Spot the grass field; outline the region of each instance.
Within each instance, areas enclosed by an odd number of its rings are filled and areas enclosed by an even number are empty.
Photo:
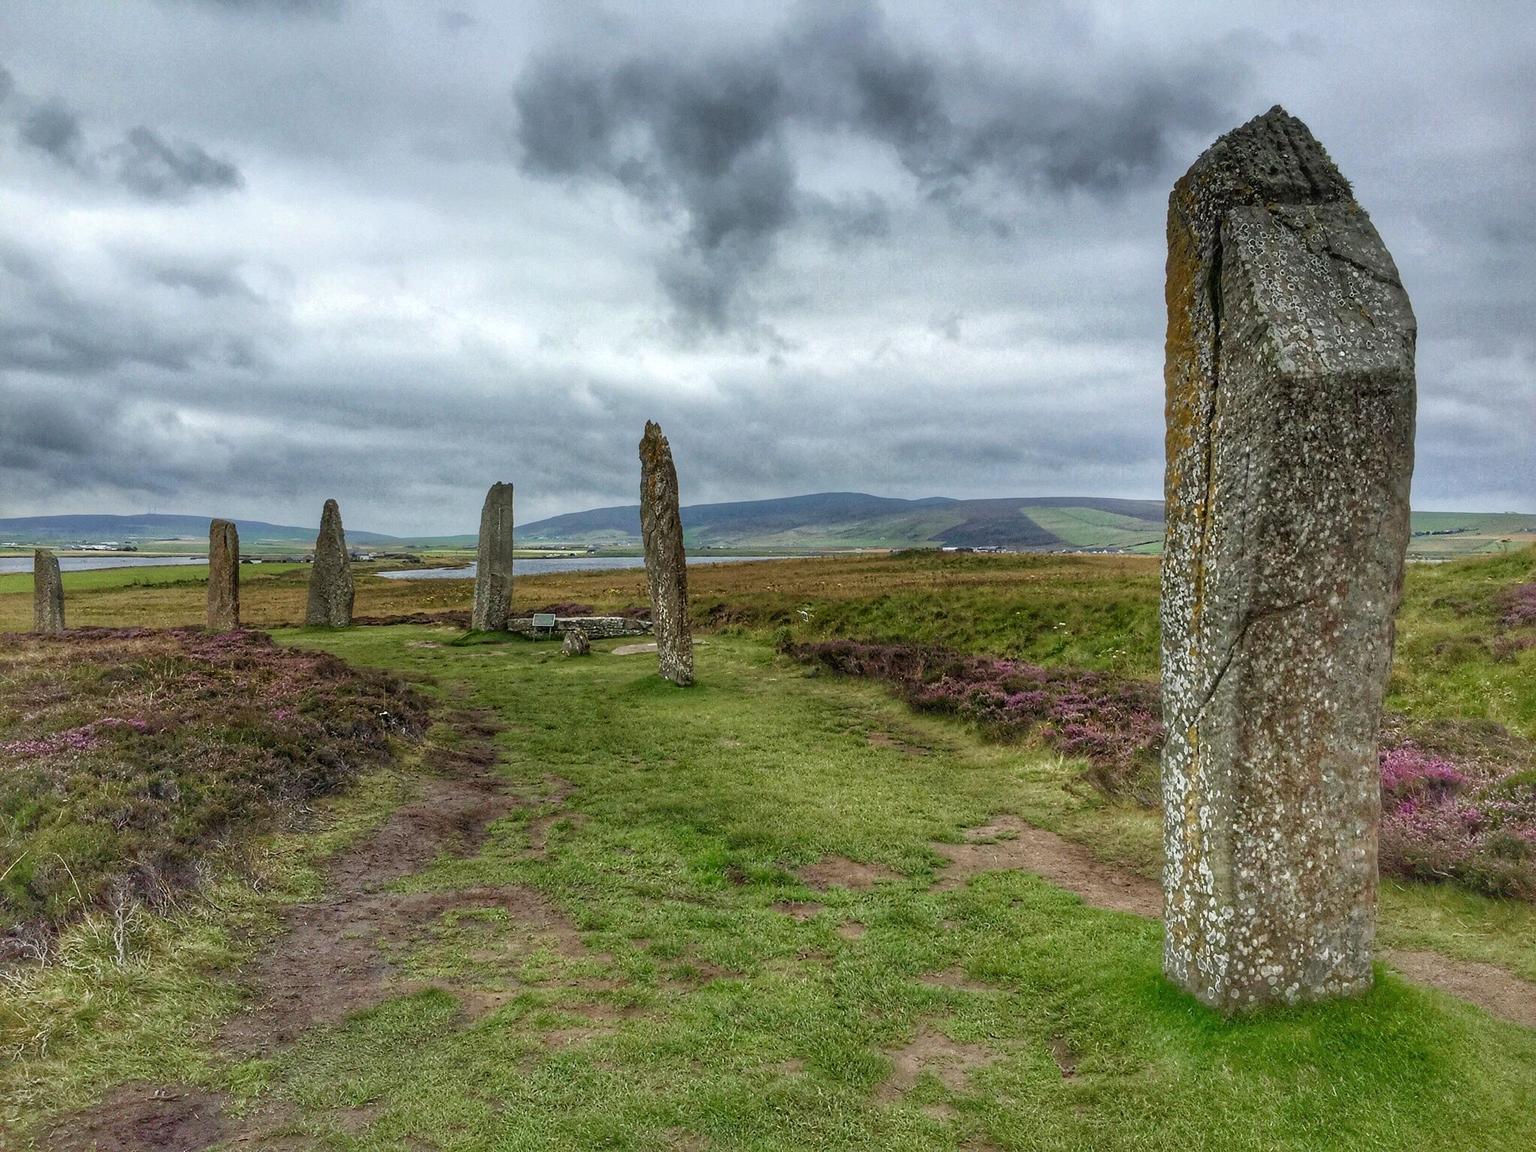
[[[415,679],[446,708],[475,709],[500,725],[492,777],[516,802],[474,842],[446,847],[388,884],[387,897],[423,913],[376,942],[389,971],[377,1003],[256,1056],[229,1047],[220,1024],[243,1003],[231,969],[275,936],[287,908],[322,895],[327,857],[441,782],[419,751],[316,809],[301,831],[266,839],[249,878],[226,877],[170,914],[135,918],[126,962],[117,961],[109,923],[90,917],[68,931],[55,967],[18,974],[7,987],[0,1120],[38,1135],[42,1118],[93,1104],[124,1080],[180,1085],[221,1100],[230,1139],[259,1130],[258,1146],[586,1149],[1466,1149],[1524,1149],[1536,1144],[1536,1034],[1389,974],[1364,999],[1225,1022],[1170,990],[1160,979],[1157,923],[1095,908],[1025,872],[982,873],[943,888],[941,847],[1000,813],[1015,813],[1142,874],[1157,868],[1157,815],[1084,789],[1077,765],[1042,749],[989,743],[959,722],[916,715],[877,684],[815,674],[772,651],[771,636],[941,641],[962,649],[1147,676],[1156,669],[1156,562],[1117,557],[919,556],[700,567],[690,574],[701,635],[698,688],[671,690],[645,655],[563,660],[552,645],[511,640],[462,644],[454,628],[426,626],[278,632],[279,640]],[[1390,706],[1410,722],[1475,738],[1480,720],[1536,736],[1536,666],[1500,622],[1505,589],[1536,578],[1536,553],[1411,571]],[[1536,907],[1437,885],[1384,884],[1381,942],[1491,963],[1536,981]],[[195,570],[66,575],[72,623],[180,623],[201,618],[203,589]],[[611,609],[644,603],[638,571],[520,580],[518,608],[571,603]],[[359,612],[382,614],[467,608],[468,584],[359,580]],[[304,572],[245,570],[247,618],[294,621],[302,610]],[[0,621],[13,628],[27,616],[27,578],[0,577]]]

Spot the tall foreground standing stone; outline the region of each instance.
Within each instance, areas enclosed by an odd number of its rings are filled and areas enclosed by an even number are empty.
[[[34,551],[34,632],[52,634],[65,632],[64,604],[62,584],[58,559],[51,550],[38,549]]]
[[[686,559],[681,522],[677,474],[667,440],[656,423],[648,421],[639,448],[641,467],[640,514],[647,580],[661,675],[684,687],[693,683],[693,655],[688,609]]]
[[[1392,259],[1339,171],[1303,123],[1277,107],[1218,140],[1175,185],[1169,204],[1166,298],[1167,540],[1162,569],[1162,663],[1167,740],[1164,755],[1166,973],[1201,1000],[1228,1011],[1266,1001],[1299,1002],[1368,988],[1377,896],[1378,723],[1390,666],[1409,520],[1415,402],[1415,320]]]
[[[210,524],[209,561],[207,592],[207,627],[215,631],[226,631],[239,628],[239,540],[235,524],[227,520],[213,519]]]
[[[513,573],[514,489],[511,483],[498,482],[492,485],[484,502],[478,538],[476,578],[471,627],[479,631],[503,631],[506,627],[510,614]]]
[[[330,498],[324,504],[320,529],[317,537],[308,587],[306,626],[346,628],[351,624],[354,599],[354,584],[338,503]]]

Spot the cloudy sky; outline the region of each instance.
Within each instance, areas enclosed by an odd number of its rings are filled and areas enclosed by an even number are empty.
[[[1048,3],[912,0],[405,3],[362,0],[6,0],[0,7],[0,515],[157,510],[316,523],[323,498],[337,496],[350,526],[408,533],[472,530],[488,483],[515,481],[521,519],[634,500],[643,420],[660,419],[674,446],[685,503],[851,489],[898,496],[1161,495],[1164,226],[1167,189],[1214,136],[1279,102],[1308,123],[1351,179],[1400,267],[1420,320],[1417,508],[1536,510],[1536,6],[1525,3]]]

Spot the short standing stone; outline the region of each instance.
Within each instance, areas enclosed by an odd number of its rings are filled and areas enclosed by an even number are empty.
[[[591,648],[589,639],[586,632],[579,628],[571,628],[565,633],[562,645],[562,654],[568,656],[585,656],[590,654]]]
[[[240,559],[238,534],[235,524],[227,520],[215,519],[210,523],[209,564],[207,591],[207,627],[215,631],[227,631],[240,628],[239,599],[239,575]]]
[[[478,538],[477,567],[471,626],[476,631],[504,631],[510,616],[513,576],[514,530],[514,489],[511,483],[498,482],[492,485],[484,502]]]
[[[682,531],[677,475],[668,442],[657,423],[648,421],[639,447],[642,473],[640,513],[647,579],[661,675],[684,687],[693,682],[693,655],[688,607],[686,558]]]
[[[62,584],[58,559],[51,550],[37,549],[34,553],[34,631],[40,633],[59,633],[65,631],[64,601]]]
[[[1267,1001],[1293,1002],[1355,992],[1369,987],[1377,894],[1378,726],[1390,665],[1409,519],[1415,404],[1415,320],[1392,260],[1343,176],[1305,126],[1278,107],[1218,140],[1177,183],[1169,200],[1166,298],[1167,542],[1162,567],[1162,662],[1167,741],[1164,754],[1166,972],[1200,1000],[1228,1011]]]
[[[306,624],[315,627],[347,627],[351,624],[354,600],[354,584],[338,503],[332,499],[325,501],[309,579]]]

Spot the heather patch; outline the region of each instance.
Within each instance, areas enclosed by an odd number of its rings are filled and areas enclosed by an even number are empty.
[[[1148,807],[1158,804],[1157,767],[1164,735],[1157,684],[1086,671],[1045,667],[1013,660],[971,656],[936,647],[837,641],[783,646],[795,658],[843,674],[892,682],[911,707],[973,721],[995,739],[1039,741],[1088,762],[1087,778],[1108,794],[1129,797]],[[1379,863],[1384,874],[1424,880],[1452,880],[1473,891],[1536,900],[1536,769],[1526,741],[1442,723],[1422,726],[1418,743],[1390,733],[1381,752],[1383,812]]]
[[[1499,605],[1501,612],[1500,622],[1507,628],[1513,628],[1536,625],[1536,582],[1518,584],[1504,591],[1499,598]]]
[[[1381,750],[1382,806],[1379,865],[1384,873],[1418,879],[1453,880],[1475,890],[1494,895],[1536,900],[1536,772],[1526,765],[1501,758],[1452,759],[1407,741]]]
[[[974,722],[992,737],[1004,740],[1039,740],[1067,755],[1087,760],[1092,781],[1110,793],[1130,795],[1147,804],[1155,802],[1157,764],[1163,738],[1158,685],[1092,671],[1044,666],[1011,659],[965,655],[937,647],[832,641],[785,646],[793,657],[847,675],[879,678],[895,684],[906,701],[919,710],[952,715]]]
[[[314,796],[329,792],[390,755],[392,735],[420,732],[425,723],[424,703],[392,675],[355,671],[330,654],[279,648],[262,633],[130,630],[81,630],[60,637],[6,636],[0,650],[0,956],[39,953],[58,926],[92,908],[162,902],[201,880],[214,853],[227,855]]]

